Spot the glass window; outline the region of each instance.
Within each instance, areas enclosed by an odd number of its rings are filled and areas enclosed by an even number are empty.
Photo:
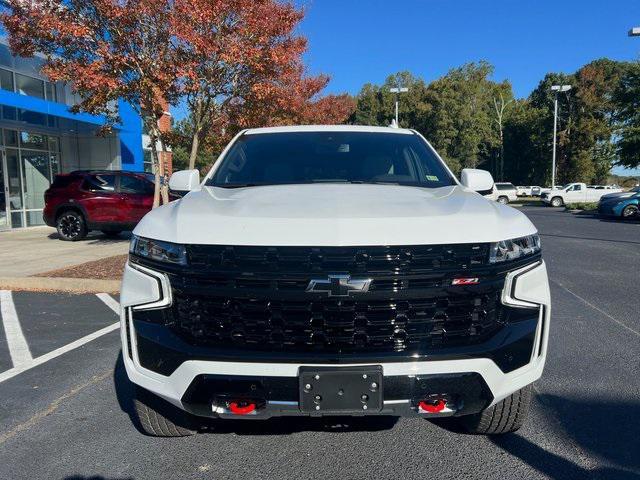
[[[20,131],[20,143],[21,147],[26,148],[40,149],[47,150],[47,138],[45,135],[28,132],[24,131]]]
[[[120,180],[120,192],[123,193],[148,194],[153,194],[154,189],[154,185],[148,181],[144,179],[137,177],[129,175],[121,175]]]
[[[27,222],[27,226],[33,226],[44,225],[44,221],[42,212],[40,211],[28,211],[26,212]]]
[[[13,92],[14,90],[13,74],[10,70],[0,69],[0,88]]]
[[[55,178],[55,175],[59,174],[61,169],[60,170],[60,166],[58,154],[52,153],[50,155],[51,177],[52,179]]]
[[[23,182],[24,203],[26,209],[40,209],[44,207],[44,192],[50,187],[50,175],[48,154],[45,152],[39,152],[27,150],[21,150],[23,177]]]
[[[23,209],[21,189],[21,182],[18,157],[18,149],[6,148],[7,171],[9,192],[9,205],[11,210]],[[17,224],[13,223],[11,224],[14,226]]]
[[[55,102],[57,101],[56,88],[55,84],[50,82],[45,82],[46,94],[46,99],[50,101]]]
[[[23,109],[18,109],[18,120],[24,122],[34,125],[43,126],[47,126],[47,119],[48,115]]]
[[[48,139],[49,145],[49,149],[53,152],[57,152],[60,150],[60,146],[59,139],[58,137],[49,136]]]
[[[16,56],[14,59],[14,67],[15,71],[19,71],[29,76],[34,77],[38,77],[40,74],[40,72],[45,63],[45,59],[36,56],[30,57],[25,57]]]
[[[20,74],[16,73],[15,75],[16,91],[18,93],[43,99],[45,98],[44,89],[44,81],[35,78]]]
[[[6,66],[12,68],[13,68],[14,62],[14,58],[9,49],[7,45],[1,44],[0,45],[0,65]]]
[[[4,145],[7,146],[18,146],[18,139],[17,132],[14,130],[4,129]]]
[[[3,106],[2,109],[2,118],[6,120],[16,120],[17,118],[17,111],[15,107]]]
[[[83,184],[83,189],[94,192],[113,192],[115,189],[115,182],[116,176],[113,174],[95,174],[87,177]]]
[[[22,221],[22,211],[17,211],[19,212],[11,212],[11,218],[12,228],[20,228],[23,226]]]
[[[151,151],[147,149],[146,149],[144,150],[143,151],[143,163],[144,169],[143,167],[144,172],[153,173],[153,165],[151,157]]]
[[[298,132],[246,135],[236,141],[213,177],[209,180],[208,185],[226,186],[315,183],[387,183],[434,188],[456,184],[442,163],[422,139],[414,134],[328,131],[324,132]]]

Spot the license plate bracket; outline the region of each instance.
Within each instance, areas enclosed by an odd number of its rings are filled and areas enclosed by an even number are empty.
[[[349,367],[300,367],[299,375],[300,410],[307,413],[342,415],[347,414],[380,412],[383,404],[382,366]]]

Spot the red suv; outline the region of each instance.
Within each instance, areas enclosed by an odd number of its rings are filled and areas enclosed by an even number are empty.
[[[132,230],[144,215],[152,209],[154,188],[153,178],[151,174],[120,171],[75,171],[70,173],[57,175],[50,187],[44,194],[45,204],[43,216],[47,225],[55,227],[62,240],[75,241],[84,238],[90,230],[101,230],[105,235],[114,236],[125,230]]]

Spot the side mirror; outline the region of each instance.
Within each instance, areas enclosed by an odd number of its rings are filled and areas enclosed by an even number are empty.
[[[175,192],[184,193],[200,189],[200,176],[198,170],[194,169],[195,170],[185,170],[176,172],[171,175],[169,182],[169,189]]]
[[[466,187],[477,192],[485,192],[493,190],[494,181],[490,173],[484,170],[476,169],[467,169],[462,169],[461,176],[461,183]]]

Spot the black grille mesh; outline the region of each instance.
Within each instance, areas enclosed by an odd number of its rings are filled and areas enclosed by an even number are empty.
[[[450,269],[463,270],[488,263],[489,244],[460,244],[456,245],[401,246],[351,247],[281,247],[189,245],[187,252],[190,266],[196,270],[224,269],[226,271],[255,272],[330,272],[343,271],[353,273],[366,272],[370,274],[408,274],[440,271]]]
[[[438,296],[429,298],[393,301],[385,300],[368,301],[328,299],[309,301],[280,301],[252,298],[203,297],[176,293],[174,300],[174,328],[190,342],[200,345],[222,347],[245,348],[253,350],[303,352],[317,351],[327,353],[370,351],[407,352],[442,346],[468,345],[484,340],[499,328],[501,319],[499,292],[489,291],[483,294]]]
[[[368,351],[417,352],[426,348],[448,347],[482,342],[496,332],[504,321],[500,297],[504,277],[490,273],[488,243],[454,245],[371,247],[245,247],[188,245],[189,272],[170,273],[174,302],[167,319],[175,332],[190,343],[205,346],[264,351],[341,353]],[[304,293],[310,279],[321,278],[328,273],[344,273],[373,279],[369,293],[344,298]],[[458,276],[480,277],[480,284],[471,286],[451,286],[451,280]]]

